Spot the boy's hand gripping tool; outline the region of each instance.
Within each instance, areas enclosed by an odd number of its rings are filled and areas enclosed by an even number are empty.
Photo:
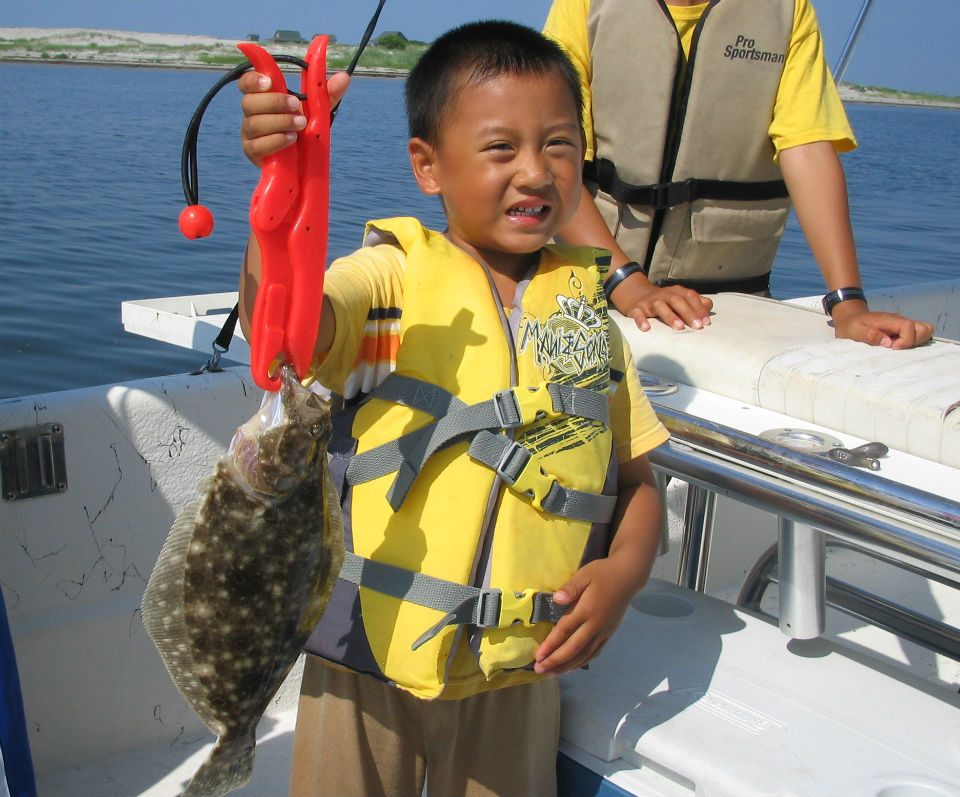
[[[251,371],[256,384],[266,390],[279,390],[280,380],[270,367],[283,361],[291,362],[299,378],[305,375],[312,359],[321,312],[328,234],[330,137],[330,103],[326,85],[326,53],[328,36],[317,36],[306,53],[307,66],[301,74],[301,93],[306,97],[303,110],[308,122],[295,143],[263,159],[260,180],[253,194],[250,207],[250,223],[261,252],[261,278],[253,311],[251,333]],[[237,44],[257,71],[270,77],[273,91],[287,92],[286,82],[275,60],[266,50],[251,42]]]

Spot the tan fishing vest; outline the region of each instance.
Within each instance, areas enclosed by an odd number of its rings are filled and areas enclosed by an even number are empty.
[[[758,3],[747,0],[711,0],[694,33],[687,70],[675,25],[662,0],[592,0],[588,17],[592,65],[593,120],[596,138],[596,161],[585,171],[588,185],[597,192],[597,205],[621,246],[634,259],[648,266],[648,278],[660,284],[682,283],[709,293],[725,289],[763,291],[789,212],[789,202],[768,130],[793,25],[794,0]]]

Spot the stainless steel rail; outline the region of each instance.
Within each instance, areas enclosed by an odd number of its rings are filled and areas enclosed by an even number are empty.
[[[960,629],[919,613],[895,602],[828,576],[824,579],[826,604],[856,618],[860,619],[935,652],[960,662]],[[747,574],[737,599],[737,605],[765,615],[762,603],[765,592],[770,585],[780,583],[779,543],[762,554]],[[827,548],[851,547],[838,541],[829,542]]]
[[[873,0],[864,0],[860,10],[834,69],[834,78],[837,84],[840,83],[856,44],[856,43],[871,7]]]
[[[783,632],[798,638],[809,638],[823,632],[825,588],[823,535],[924,576],[960,589],[960,503],[883,478],[874,472],[861,470],[822,457],[793,451],[749,434],[655,404],[656,412],[672,434],[672,440],[649,454],[656,470],[689,483],[678,582],[691,589],[703,590],[706,583],[716,495],[728,496],[779,516],[780,622]]]

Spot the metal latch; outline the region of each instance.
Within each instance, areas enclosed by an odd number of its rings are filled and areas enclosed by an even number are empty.
[[[0,484],[4,501],[15,501],[65,491],[67,487],[64,434],[63,424],[51,423],[21,429],[0,431]]]
[[[674,381],[669,380],[654,374],[642,371],[638,371],[639,381],[644,392],[648,397],[653,396],[661,396],[670,395],[678,392],[678,384]]]

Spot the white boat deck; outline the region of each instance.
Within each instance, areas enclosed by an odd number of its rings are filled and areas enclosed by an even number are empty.
[[[214,745],[209,733],[182,738],[171,744],[156,745],[124,752],[113,757],[58,771],[40,774],[37,778],[38,793],[43,797],[175,797],[180,794]],[[278,797],[288,794],[293,735],[296,713],[294,709],[265,716],[259,726],[256,758],[252,778],[246,786],[230,793],[239,797]]]
[[[629,793],[639,795],[702,796],[839,795],[879,797],[960,797],[960,696],[874,662],[828,640],[787,641],[775,627],[722,601],[655,580],[636,598],[619,631],[588,669],[569,674],[561,683],[563,697],[562,750]]]
[[[826,640],[789,642],[773,626],[724,602],[655,580],[635,600],[619,633],[590,668],[565,676],[561,684],[564,701],[563,753],[632,794],[668,797],[806,795],[866,797],[960,797],[960,696]],[[202,732],[38,777],[39,793],[45,797],[172,797],[180,793],[213,746],[210,735]],[[236,795],[283,795],[288,788],[295,710],[274,710],[261,721],[253,778]],[[634,640],[655,640],[657,645],[635,645]],[[287,687],[294,690],[298,673],[293,674]]]

